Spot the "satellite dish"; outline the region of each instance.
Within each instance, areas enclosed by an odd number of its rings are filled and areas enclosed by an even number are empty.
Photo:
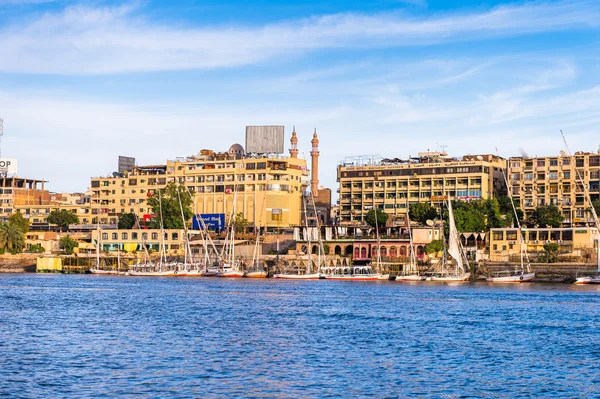
[[[434,226],[434,222],[432,220],[428,219],[426,222],[427,225],[431,227]]]
[[[565,151],[561,150],[559,152],[562,157],[566,157],[567,155]]]
[[[484,158],[480,155],[479,154],[476,158],[480,161],[483,161]]]

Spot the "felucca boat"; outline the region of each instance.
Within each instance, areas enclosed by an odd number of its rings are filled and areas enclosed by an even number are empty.
[[[416,262],[416,256],[412,236],[412,231],[409,213],[408,199],[406,208],[407,212],[406,217],[408,226],[409,236],[409,249],[410,253],[409,255],[410,259],[409,268],[406,272],[403,269],[403,274],[396,276],[396,281],[421,281],[425,280],[425,277],[418,274]]]
[[[510,200],[518,230],[520,247],[520,268],[515,268],[514,273],[508,270],[497,273],[496,275],[487,277],[487,282],[494,283],[517,283],[532,282],[535,277],[535,273],[532,273],[526,246],[523,236],[523,234],[512,196],[508,195]],[[506,186],[510,187],[505,171],[501,170],[504,178]],[[524,259],[525,257],[527,273],[525,272]]]
[[[465,271],[465,266],[469,267],[468,261],[465,256],[458,234],[453,213],[451,202],[448,197],[449,225],[449,243],[447,251],[445,251],[442,262],[442,271],[426,279],[429,281],[450,282],[461,282],[468,281],[470,277],[470,273]],[[451,256],[454,259],[455,265],[454,271],[450,271],[446,266],[446,254]]]

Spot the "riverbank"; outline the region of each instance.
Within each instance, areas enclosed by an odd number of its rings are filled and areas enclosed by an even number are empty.
[[[36,260],[39,255],[37,254],[18,254],[14,255],[10,254],[2,254],[0,257],[0,273],[34,273],[36,270]]]

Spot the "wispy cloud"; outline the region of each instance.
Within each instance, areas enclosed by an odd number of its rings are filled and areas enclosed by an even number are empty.
[[[136,6],[94,8],[72,6],[59,13],[49,13],[29,23],[7,26],[0,30],[3,45],[0,48],[0,72],[67,74],[105,74],[125,72],[218,68],[248,65],[287,55],[301,54],[318,49],[411,46],[495,37],[505,37],[539,32],[556,31],[576,27],[590,29],[600,26],[600,5],[596,2],[580,2],[539,3],[498,7],[482,12],[460,13],[415,17],[400,12],[374,15],[356,14],[336,14],[265,25],[261,27],[226,26],[216,27],[187,27],[158,24],[138,16]]]

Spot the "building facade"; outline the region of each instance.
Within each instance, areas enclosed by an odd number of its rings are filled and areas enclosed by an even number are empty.
[[[509,159],[509,179],[510,193],[513,198],[526,213],[531,213],[537,206],[556,205],[561,211],[564,218],[563,225],[587,226],[594,223],[590,210],[591,204],[586,195],[586,189],[592,201],[600,199],[600,153],[577,152],[571,157],[563,153],[559,156],[527,158],[519,157],[513,157]]]
[[[132,171],[107,177],[91,178],[91,213],[94,224],[99,217],[100,223],[113,224],[117,222],[118,216],[124,213],[135,213],[140,219],[148,219],[153,215],[147,204],[147,198],[156,190],[164,187],[170,183],[185,185],[193,196],[193,207],[196,214],[220,214],[243,213],[251,226],[272,227],[286,227],[301,224],[301,214],[302,195],[309,183],[306,161],[297,157],[297,151],[290,151],[291,157],[272,155],[245,155],[242,145],[235,144],[226,153],[219,153],[209,150],[203,150],[197,155],[168,161],[165,165],[135,167]],[[297,139],[294,132],[293,139]]]
[[[339,219],[341,224],[364,224],[364,216],[374,206],[390,215],[391,223],[404,223],[409,204],[419,202],[427,202],[437,207],[448,197],[452,200],[484,199],[505,193],[506,187],[502,174],[506,163],[504,159],[493,155],[469,155],[459,159],[447,157],[445,152],[426,152],[408,160],[392,159],[374,159],[348,158],[338,166],[337,177],[339,185]]]
[[[45,188],[46,181],[34,179],[22,178],[16,177],[4,177],[0,178],[0,221],[5,221],[21,206],[44,206],[51,203],[51,194]]]
[[[519,230],[512,228],[505,228],[491,229],[490,234],[489,246],[490,261],[519,261],[522,246],[532,258],[534,254],[545,252],[544,245],[553,243],[558,245],[558,254],[565,254],[570,257],[579,257],[581,261],[585,261],[589,262],[596,259],[597,253],[596,247],[598,238],[598,231],[596,228],[585,227],[573,228],[522,228],[522,241],[519,237]]]

